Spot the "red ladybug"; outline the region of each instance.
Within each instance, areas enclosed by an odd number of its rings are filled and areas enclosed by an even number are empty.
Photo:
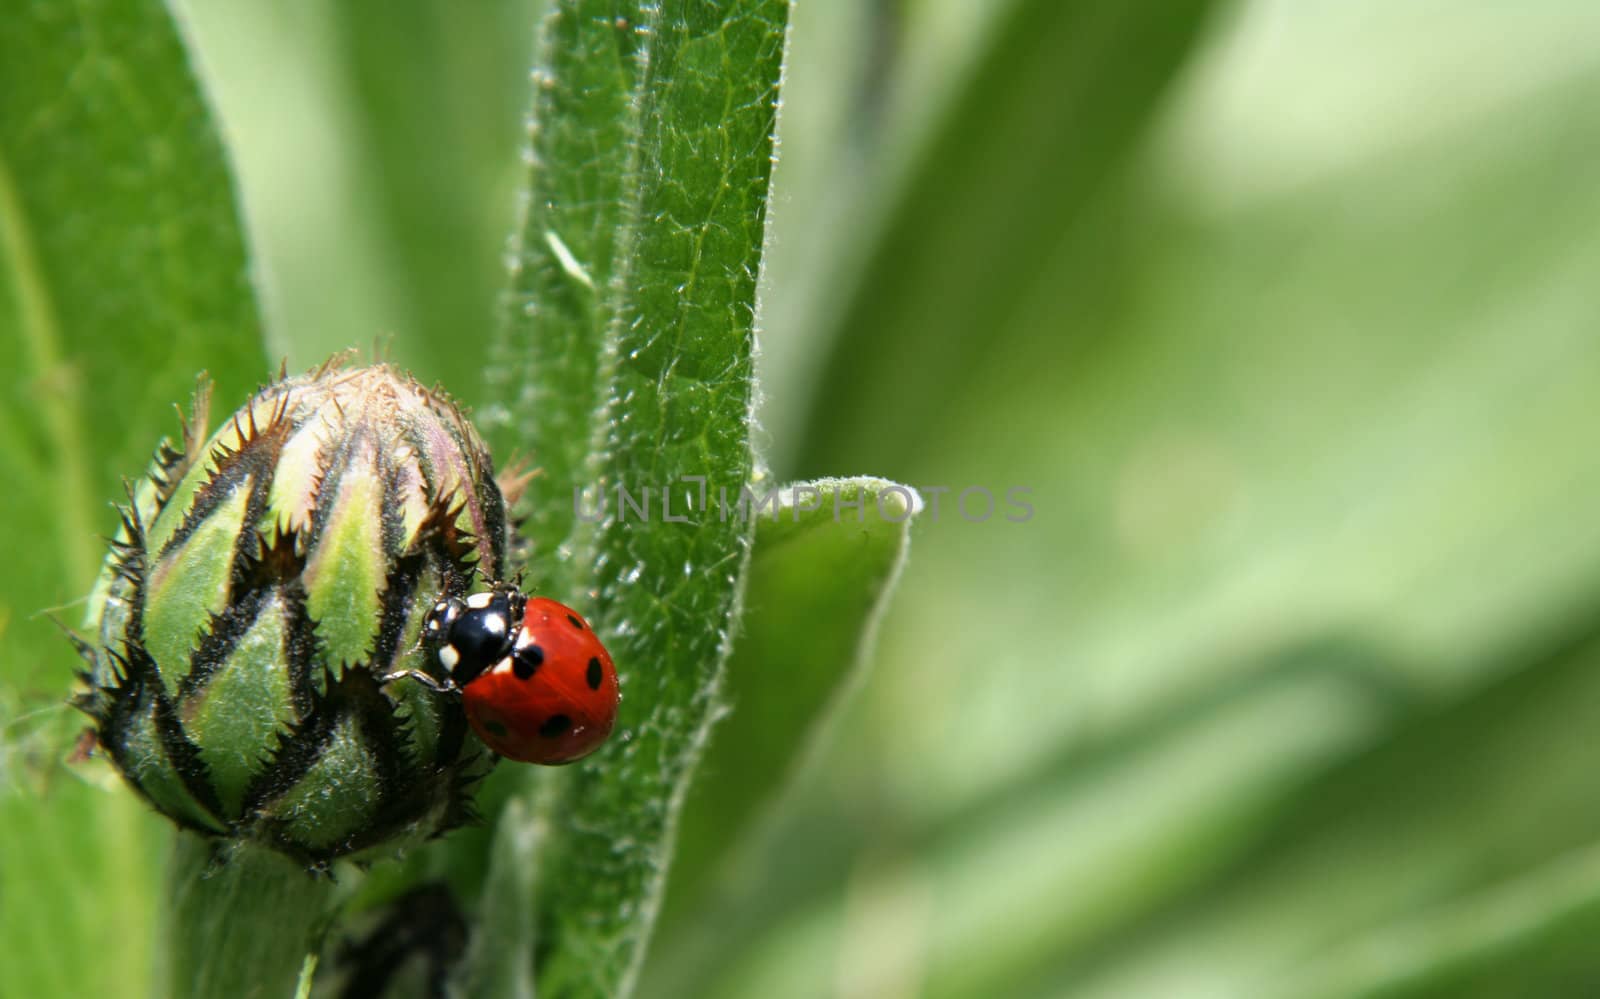
[[[442,689],[459,688],[468,722],[485,744],[505,758],[537,764],[565,764],[597,750],[612,731],[620,696],[613,660],[587,622],[578,613],[553,599],[528,597],[511,588],[498,587],[490,592],[443,600],[432,609],[425,624],[424,638],[434,649],[450,680]]]

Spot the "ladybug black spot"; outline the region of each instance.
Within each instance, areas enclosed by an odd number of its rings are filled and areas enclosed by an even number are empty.
[[[584,630],[584,626],[581,620],[574,615],[568,613],[567,619],[573,627],[581,631]]]
[[[597,657],[591,657],[587,665],[586,679],[588,687],[592,690],[598,690],[602,684],[603,674],[601,663]]]
[[[498,738],[505,738],[508,734],[508,730],[503,724],[498,721],[491,720],[484,722],[485,729]]]
[[[512,667],[515,675],[518,679],[526,680],[532,677],[537,669],[544,662],[544,654],[542,648],[537,644],[516,650],[513,657]]]
[[[539,732],[540,736],[550,738],[559,736],[566,732],[571,726],[571,719],[566,714],[558,714],[550,716],[540,727]]]

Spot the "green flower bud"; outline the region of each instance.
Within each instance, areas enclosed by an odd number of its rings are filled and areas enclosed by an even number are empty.
[[[267,386],[206,441],[207,392],[201,391],[181,449],[162,442],[150,475],[136,486],[91,603],[90,622],[97,641],[80,643],[89,667],[78,703],[95,721],[99,743],[134,788],[178,825],[202,834],[259,842],[316,867],[339,857],[371,860],[438,834],[471,816],[468,791],[492,763],[468,729],[458,703],[412,679],[384,680],[401,670],[430,668],[418,643],[424,617],[441,595],[462,595],[476,571],[489,579],[504,576],[508,534],[505,506],[484,444],[454,404],[384,365],[349,369],[334,364]]]

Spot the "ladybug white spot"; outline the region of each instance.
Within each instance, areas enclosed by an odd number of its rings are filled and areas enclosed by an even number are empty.
[[[440,649],[438,655],[440,662],[444,665],[447,670],[453,670],[460,661],[460,653],[452,646],[447,645]]]
[[[483,592],[469,596],[466,602],[468,607],[474,609],[483,609],[488,607],[493,601],[495,595],[491,592]]]

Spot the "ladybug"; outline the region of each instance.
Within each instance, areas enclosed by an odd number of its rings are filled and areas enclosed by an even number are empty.
[[[484,743],[501,756],[523,762],[553,765],[573,762],[600,747],[612,730],[619,701],[618,681],[612,659],[586,620],[574,610],[552,599],[526,596],[512,587],[497,587],[491,591],[439,601],[425,620],[423,642],[434,651],[449,681],[428,683],[436,689],[459,690],[468,723]]]

